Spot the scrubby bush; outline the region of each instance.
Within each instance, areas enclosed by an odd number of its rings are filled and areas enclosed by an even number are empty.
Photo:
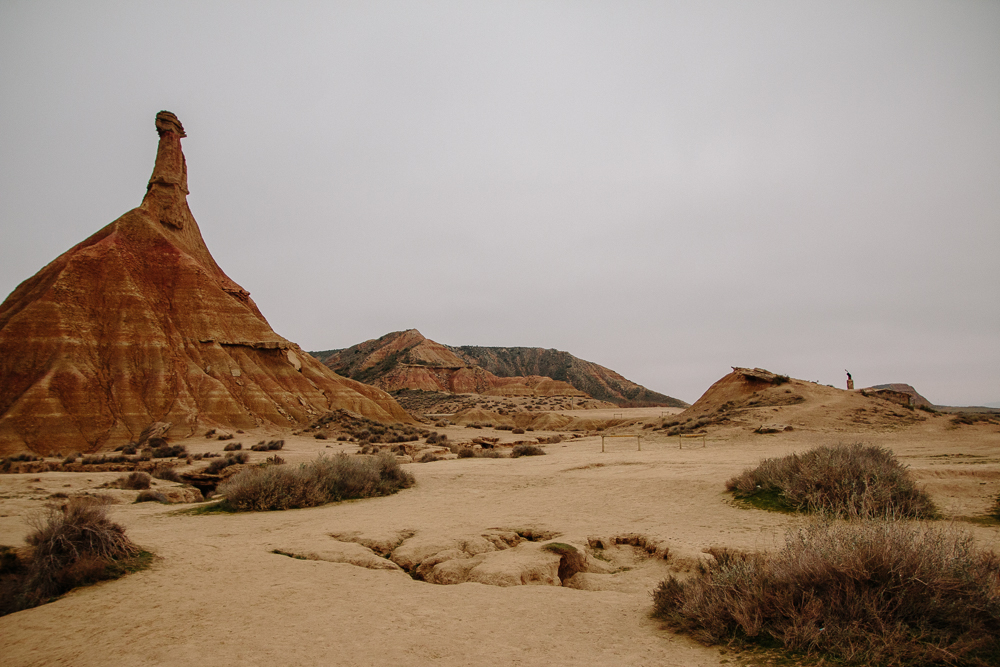
[[[962,425],[973,425],[979,423],[1000,423],[997,413],[983,413],[961,412],[950,418],[950,423],[956,427]]]
[[[752,504],[786,511],[825,512],[845,517],[888,516],[922,518],[935,516],[935,509],[929,495],[918,488],[906,469],[889,449],[857,443],[852,445],[822,446],[804,453],[763,460],[756,468],[746,470],[726,483],[726,488],[738,498],[749,500]]]
[[[511,430],[513,434],[524,434],[525,430],[522,428],[515,428]]]
[[[137,471],[121,477],[115,482],[120,489],[135,490],[150,489],[151,479],[149,474]]]
[[[473,450],[475,457],[480,458],[503,458],[504,456],[501,452],[494,449],[488,449],[484,448],[479,450]]]
[[[248,462],[250,458],[249,454],[246,452],[239,452],[234,454],[231,453],[226,455],[226,458],[230,460],[234,464],[244,464]]]
[[[458,458],[470,458],[475,456],[475,451],[470,447],[460,447],[457,452]]]
[[[235,451],[242,450],[242,443],[229,443],[224,446],[223,451]]]
[[[415,479],[401,468],[395,456],[386,452],[372,457],[350,457],[342,453],[332,457],[322,456],[313,461],[296,466],[286,465],[247,468],[220,485],[218,492],[226,497],[224,504],[234,511],[262,511],[309,507],[342,500],[387,495],[412,485]]]
[[[185,446],[181,445],[176,445],[162,444],[164,445],[154,447],[152,450],[152,457],[155,458],[172,458],[170,457],[181,458],[186,457],[188,453]],[[149,440],[152,444],[153,439]]]
[[[544,449],[536,445],[526,444],[519,444],[514,446],[510,456],[513,458],[528,456],[545,455],[546,453]]]
[[[157,467],[152,473],[152,477],[163,480],[178,483],[182,482],[182,478],[180,476],[173,468]]]
[[[46,514],[28,519],[33,531],[25,538],[31,549],[30,555],[22,562],[13,554],[5,553],[3,567],[0,576],[3,584],[0,588],[0,614],[9,613],[41,604],[77,586],[119,576],[122,572],[117,570],[118,562],[139,555],[139,550],[127,537],[123,528],[107,519],[105,505],[88,498],[79,497],[71,499],[60,508],[51,507]]]
[[[423,453],[417,460],[417,462],[422,463],[426,463],[433,462],[441,460],[435,453],[427,451]]]
[[[682,582],[672,577],[662,582],[654,593],[654,614],[705,643],[754,642],[770,646],[776,643],[792,651],[827,655],[848,664],[891,665],[993,665],[1000,654],[1000,561],[994,553],[976,549],[971,536],[952,528],[921,527],[898,521],[875,520],[858,522],[819,522],[805,529],[788,532],[783,550],[773,554],[714,551],[715,558],[700,574]]]
[[[261,441],[257,444],[251,447],[251,451],[274,451],[281,450],[284,445],[284,440],[273,440],[267,442]]]
[[[140,492],[136,498],[135,503],[150,502],[150,501],[163,503],[164,504],[169,504],[170,502],[169,498],[163,493],[159,491],[146,489]]]

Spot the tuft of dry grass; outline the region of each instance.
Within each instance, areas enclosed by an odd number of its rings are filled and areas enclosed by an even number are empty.
[[[885,448],[857,443],[851,445],[821,446],[804,453],[763,460],[756,468],[746,470],[726,483],[726,488],[739,499],[744,499],[760,507],[789,511],[821,512],[843,517],[893,517],[930,518],[936,515],[936,510],[928,494],[917,487],[905,466],[899,463],[892,451]]]
[[[225,496],[224,505],[234,511],[265,511],[309,507],[343,500],[388,495],[413,485],[413,477],[401,468],[394,455],[385,452],[374,456],[348,456],[342,453],[331,457],[321,456],[313,461],[296,466],[286,465],[274,465],[245,469],[219,486],[218,492]]]
[[[28,555],[20,560],[15,553],[13,562],[5,562],[0,578],[0,615],[43,604],[77,586],[119,576],[124,572],[116,571],[119,562],[138,556],[140,551],[125,534],[124,528],[108,519],[106,505],[87,497],[70,498],[61,508],[50,507],[47,513],[30,518],[29,523],[33,530],[26,539],[30,549]]]
[[[977,549],[970,535],[957,529],[920,526],[897,521],[873,520],[849,523],[826,521],[787,534],[784,549],[774,554],[715,551],[715,561],[695,577],[682,582],[672,577],[662,582],[654,593],[654,615],[705,643],[776,644],[792,651],[832,657],[845,663],[893,666],[936,665],[997,665],[1000,658],[1000,560],[993,552]]]

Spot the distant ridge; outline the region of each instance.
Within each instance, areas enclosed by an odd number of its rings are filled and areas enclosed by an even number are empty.
[[[685,402],[643,387],[600,365],[579,359],[567,352],[551,349],[524,347],[447,346],[427,339],[414,328],[406,331],[396,332],[343,349],[310,352],[319,360],[340,375],[376,386],[390,392],[406,389],[499,395],[570,396],[587,396],[621,406],[647,406],[688,407]]]

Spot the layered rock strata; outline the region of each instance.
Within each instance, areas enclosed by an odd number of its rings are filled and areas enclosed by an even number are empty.
[[[389,391],[407,389],[456,393],[470,393],[493,396],[547,396],[588,397],[621,405],[664,405],[674,407],[686,407],[687,403],[649,390],[604,367],[577,358],[565,352],[535,348],[451,347],[429,340],[414,329],[392,333],[345,349],[311,353],[334,371]]]
[[[0,306],[0,454],[26,450],[42,453],[92,451],[133,440],[152,422],[172,422],[171,436],[189,434],[206,427],[252,428],[264,425],[294,426],[339,406],[379,421],[411,421],[411,417],[383,391],[339,376],[272,330],[247,291],[229,278],[212,258],[187,203],[187,168],[181,145],[184,129],[174,114],[162,111],[155,117],[159,141],[155,165],[142,204],[76,245],[17,287]]]

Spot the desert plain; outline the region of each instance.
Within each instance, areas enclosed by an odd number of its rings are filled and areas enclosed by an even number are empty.
[[[456,458],[405,465],[417,482],[394,495],[279,512],[196,514],[190,504],[133,503],[137,492],[103,488],[118,472],[49,472],[0,475],[0,544],[21,545],[30,528],[26,519],[44,510],[54,494],[107,494],[115,498],[109,513],[138,545],[156,555],[145,571],[73,591],[57,601],[0,618],[0,661],[5,665],[424,665],[643,665],[699,667],[755,663],[755,656],[700,644],[651,618],[651,592],[664,577],[693,572],[712,546],[754,551],[779,549],[787,533],[811,518],[742,507],[725,490],[725,481],[763,459],[833,444],[861,442],[890,448],[934,499],[945,523],[973,534],[980,546],[1000,552],[1000,526],[984,519],[1000,492],[1000,428],[994,423],[955,425],[948,416],[886,405],[871,411],[869,397],[793,379],[790,386],[807,399],[796,405],[752,407],[726,423],[710,426],[704,439],[679,439],[652,427],[682,410],[669,408],[622,408],[566,413],[611,421],[605,430],[562,432],[563,441],[543,445],[547,455],[516,458]],[[482,536],[506,531],[576,546],[594,567],[559,585],[510,585],[510,579],[444,585],[415,579],[376,552],[394,550],[411,558],[481,541]],[[283,458],[291,464],[342,451],[354,456],[359,446],[271,428],[237,435],[247,446],[261,439],[284,438]],[[556,435],[542,431],[521,435],[455,425],[434,429],[458,443],[485,435],[507,441]],[[175,441],[194,453],[221,450],[223,443],[200,436]],[[754,426],[769,422],[788,424],[792,429],[771,434],[754,433]],[[602,453],[602,434],[642,434],[640,451],[634,438],[607,438]],[[636,535],[659,551],[628,544]],[[252,452],[251,464],[269,455]],[[154,479],[154,489],[174,484]]]

